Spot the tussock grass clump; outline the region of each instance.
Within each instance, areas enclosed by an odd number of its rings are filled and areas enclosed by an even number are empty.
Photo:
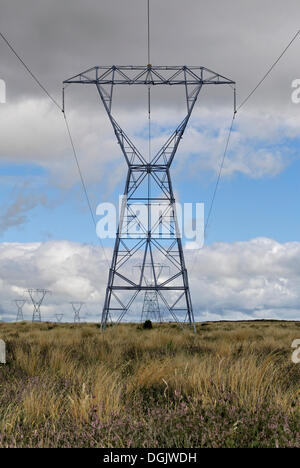
[[[298,323],[265,322],[207,323],[197,325],[197,333],[167,324],[154,324],[151,332],[133,324],[110,327],[102,334],[96,324],[81,324],[75,327],[70,324],[28,323],[0,324],[0,337],[7,342],[7,365],[0,367],[0,446],[33,447],[275,447],[300,447],[300,365],[291,363],[291,342],[300,337]]]

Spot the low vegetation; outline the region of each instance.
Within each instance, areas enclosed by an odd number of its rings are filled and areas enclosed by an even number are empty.
[[[0,447],[168,447],[300,447],[300,365],[291,362],[291,343],[300,336],[300,323],[263,322],[205,323],[197,325],[197,334],[170,324],[153,324],[153,329],[144,329],[141,325],[127,324],[110,327],[102,334],[97,324],[0,323],[0,337],[7,342],[7,365],[0,365]]]

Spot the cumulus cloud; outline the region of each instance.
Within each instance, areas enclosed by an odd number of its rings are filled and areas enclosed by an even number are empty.
[[[300,244],[296,242],[281,244],[273,240],[264,238],[259,238],[246,242],[236,242],[231,244],[223,243],[216,243],[199,251],[197,262],[192,265],[190,271],[192,289],[198,289],[196,302],[201,304],[201,309],[210,313],[218,313],[226,319],[229,310],[229,316],[233,318],[234,312],[246,315],[250,318],[263,317],[267,314],[270,318],[299,318],[299,300],[300,270],[296,260],[300,250]]]
[[[99,311],[94,316],[95,322],[99,317],[100,311],[99,307],[104,293],[107,274],[107,269],[101,248],[94,246],[74,243],[66,241],[49,241],[51,242],[22,244],[18,243],[0,243],[0,289],[6,311],[6,317],[13,318],[14,314],[12,308],[11,301],[19,297],[24,297],[29,300],[24,309],[24,313],[29,320],[32,313],[29,296],[25,291],[29,288],[45,288],[53,293],[45,298],[43,308],[43,319],[53,319],[58,312],[65,314],[66,320],[72,317],[69,301],[87,301]]]
[[[293,146],[299,139],[299,135],[295,130],[296,122],[300,123],[298,115],[293,118],[288,114],[279,116],[252,112],[240,116],[235,120],[229,146],[222,173],[224,177],[230,177],[238,174],[242,174],[255,179],[277,176],[281,172],[299,156]],[[231,121],[230,111],[223,109],[212,110],[207,108],[199,108],[192,117],[190,126],[187,130],[186,135],[178,152],[178,172],[184,168],[189,177],[198,177],[200,173],[218,174],[226,142]]]
[[[47,170],[50,183],[63,189],[68,189],[78,182],[79,177],[63,119],[59,112],[44,99],[7,104],[5,111],[5,118],[0,130],[0,162],[36,164]],[[223,175],[228,177],[237,174],[244,174],[253,178],[276,176],[296,157],[290,145],[298,138],[297,127],[300,123],[297,117],[253,113],[236,120],[231,140],[229,153],[224,166]],[[79,108],[69,111],[68,118],[82,172],[87,183],[104,183],[100,189],[113,191],[116,185],[122,180],[126,169],[124,160],[105,112],[100,106],[92,105],[89,110],[83,111]],[[212,109],[198,107],[195,112],[185,136],[179,148],[176,162],[178,173],[184,166],[189,177],[204,171],[209,172],[213,175],[218,172],[230,122],[230,108]],[[139,149],[147,156],[147,141],[144,131],[146,127],[146,112],[139,110],[133,113],[124,110],[116,113],[125,130]],[[153,121],[152,153],[159,149],[166,141],[181,119],[178,116],[159,108]]]
[[[281,244],[271,239],[259,238],[244,242],[238,242],[230,244],[218,243],[201,249],[195,259],[195,253],[186,252],[186,260],[189,273],[192,296],[196,320],[238,320],[264,318],[287,319],[298,320],[300,307],[300,270],[299,266],[300,242],[294,242]],[[15,316],[12,303],[13,299],[24,296],[24,292],[28,287],[45,288],[52,291],[52,295],[46,297],[42,310],[44,319],[55,319],[55,313],[64,313],[64,320],[72,320],[72,313],[69,301],[83,301],[87,303],[89,313],[85,312],[85,320],[99,321],[106,287],[108,267],[101,247],[63,241],[51,241],[43,243],[8,243],[0,244],[0,290],[4,319],[12,320]],[[31,317],[32,309],[31,304],[26,304],[24,311],[27,318]],[[111,252],[108,248],[106,256],[111,258]]]
[[[47,170],[49,174],[49,180],[52,184],[66,189],[72,187],[78,180],[78,174],[62,114],[45,99],[29,99],[7,104],[5,108],[1,110],[5,116],[0,132],[0,162],[35,164]],[[92,182],[105,179],[104,169],[108,161],[112,164],[120,152],[116,143],[112,137],[108,121],[103,114],[89,113],[84,116],[78,111],[68,113],[69,120],[81,167],[87,181]]]

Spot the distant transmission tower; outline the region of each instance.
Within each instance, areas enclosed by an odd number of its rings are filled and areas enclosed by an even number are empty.
[[[41,315],[40,308],[45,297],[48,292],[50,295],[50,291],[45,289],[28,289],[27,291],[31,299],[33,306],[33,311],[32,322],[41,322]]]
[[[186,129],[202,87],[206,86],[227,85],[234,87],[235,82],[219,74],[201,66],[152,66],[150,60],[149,5],[148,3],[148,64],[140,66],[95,66],[63,82],[67,84],[95,85],[112,126],[118,143],[126,162],[128,170],[119,222],[108,280],[102,316],[102,329],[106,328],[109,317],[116,314],[118,323],[129,312],[139,293],[155,291],[171,316],[178,322],[186,320],[195,332],[195,325],[187,272],[184,257],[181,236],[178,227],[174,193],[171,180],[170,170],[180,143]],[[148,123],[148,154],[142,154],[117,122],[112,112],[114,89],[116,87],[145,87],[146,95]],[[160,149],[152,155],[151,127],[152,89],[166,87],[181,88],[184,92],[186,107],[185,117]],[[142,270],[138,278],[133,276],[131,266],[142,260],[143,264],[150,263],[154,271],[154,263],[162,263],[170,268],[170,277],[159,280],[154,276],[154,283],[150,286],[145,283]]]
[[[17,312],[16,321],[22,321],[24,320],[23,313],[23,307],[26,302],[25,298],[24,300],[20,299],[17,299],[14,301],[17,307]]]
[[[162,318],[158,299],[158,295],[157,291],[145,291],[144,300],[141,319],[142,322],[149,320],[162,323]]]
[[[159,303],[159,298],[157,290],[146,290],[144,295],[144,299],[141,317],[141,321],[149,320],[158,322],[162,322],[162,316],[161,309]],[[155,286],[155,278],[158,282],[165,267],[160,264],[144,264],[138,266],[139,270],[143,272],[143,278],[146,284],[149,288]],[[169,269],[167,266],[168,272],[169,274]]]
[[[57,323],[58,323],[62,322],[63,314],[56,314],[56,319]]]
[[[71,302],[72,307],[74,314],[74,323],[79,323],[81,319],[80,317],[80,313],[81,309],[84,304],[83,302]]]

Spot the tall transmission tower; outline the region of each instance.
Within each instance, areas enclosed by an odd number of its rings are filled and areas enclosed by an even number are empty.
[[[23,313],[23,306],[25,305],[26,301],[25,299],[17,299],[14,301],[17,307],[17,312],[16,321],[22,321],[24,320]]]
[[[158,322],[162,322],[162,317],[159,304],[157,291],[145,291],[143,307],[142,311],[141,320],[143,322],[147,320],[155,321]]]
[[[156,290],[146,290],[144,294],[144,299],[141,317],[141,321],[150,320],[160,322],[162,322],[162,314],[159,302],[158,293]],[[143,264],[138,266],[141,272],[142,270],[145,283],[149,288],[155,285],[155,278],[156,276],[156,279],[158,282],[165,268],[162,264]],[[155,271],[155,276],[153,274],[153,266]]]
[[[118,323],[130,309],[141,290],[147,293],[154,292],[177,322],[184,316],[195,331],[195,325],[187,272],[184,259],[181,236],[178,226],[173,188],[170,173],[171,166],[203,85],[236,85],[233,81],[202,66],[152,66],[150,60],[150,0],[147,0],[147,66],[96,66],[64,81],[65,86],[73,83],[95,85],[111,123],[117,140],[127,164],[128,170],[121,210],[102,314],[102,329],[105,329],[108,319],[116,313]],[[118,123],[112,113],[112,106],[115,86],[122,87],[127,86],[145,86],[147,99],[148,119],[148,156],[141,153]],[[151,89],[162,86],[183,88],[187,110],[184,118],[160,149],[152,155],[151,134]],[[160,278],[156,276],[155,263],[160,263],[170,268],[169,278]],[[147,263],[151,263],[153,282],[147,284],[144,277],[144,268]],[[142,268],[137,276],[133,275],[129,263],[136,264],[137,259],[142,260]],[[64,91],[63,93],[63,113],[64,109]]]
[[[62,322],[62,319],[64,314],[60,313],[62,314],[58,314],[58,313],[55,315],[56,317],[57,324],[58,323]]]
[[[33,309],[32,322],[41,322],[41,313],[40,308],[46,295],[46,294],[50,294],[50,291],[45,289],[28,289],[27,291],[31,299],[33,305]]]
[[[170,169],[202,87],[208,85],[236,85],[233,81],[204,67],[196,66],[148,66],[97,66],[64,81],[64,84],[74,84],[95,85],[113,128],[117,140],[127,164],[128,170],[121,210],[102,314],[102,329],[105,329],[109,316],[117,312],[119,322],[129,310],[141,291],[155,291],[175,321],[180,322],[184,316],[195,331],[195,325],[187,272],[177,219],[174,194],[171,180]],[[148,158],[139,151],[112,114],[113,92],[115,86],[126,86],[144,86],[148,89],[149,144],[150,136],[151,88],[164,86],[183,87],[185,92],[186,113],[184,118],[164,144],[155,154],[151,156],[150,143]],[[143,268],[138,277],[134,277],[128,263],[142,258],[142,264],[151,263],[153,272],[154,284],[150,286],[144,282]],[[170,267],[170,276],[160,281],[156,278],[154,265],[158,262]],[[141,208],[141,204],[145,207],[146,213]]]
[[[201,66],[154,66],[149,64],[145,66],[96,66],[65,81],[64,84],[90,84],[96,87],[114,131],[117,140],[127,164],[128,170],[119,222],[108,280],[102,316],[102,329],[105,329],[109,316],[117,313],[117,321],[121,320],[131,307],[141,291],[155,291],[173,318],[178,322],[186,318],[190,326],[195,329],[194,316],[180,233],[178,228],[174,194],[171,180],[170,169],[200,92],[205,85],[227,85],[234,86],[235,82],[219,74]],[[184,118],[164,144],[155,154],[151,156],[150,143],[148,158],[140,152],[117,122],[112,113],[113,93],[115,86],[145,86],[148,91],[149,143],[150,135],[151,89],[155,87],[183,87],[185,93],[186,113]],[[137,278],[132,275],[129,263],[138,260],[152,265],[154,284],[149,286],[145,283],[142,270]],[[170,267],[170,276],[160,281],[156,278],[154,264],[158,262]],[[142,205],[146,208],[146,215],[140,215],[136,205]],[[158,208],[160,216],[153,216],[154,210]]]
[[[84,304],[83,302],[70,302],[70,305],[71,303],[74,314],[74,323],[80,323],[81,318],[80,317],[80,313],[81,309]]]

